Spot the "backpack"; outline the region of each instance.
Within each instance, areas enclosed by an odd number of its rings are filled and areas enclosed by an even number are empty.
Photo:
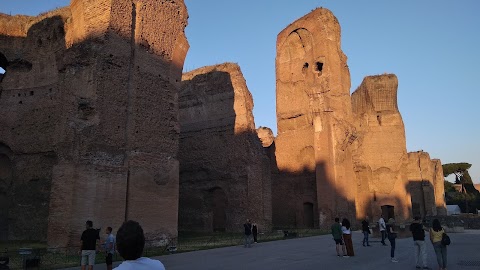
[[[441,244],[445,246],[450,245],[451,241],[449,236],[445,233],[442,234]]]

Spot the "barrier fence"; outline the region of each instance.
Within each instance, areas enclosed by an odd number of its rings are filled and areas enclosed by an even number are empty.
[[[79,247],[47,248],[8,248],[8,244],[5,249],[0,251],[0,269],[57,269],[80,266],[80,262]],[[184,232],[180,232],[178,238],[174,238],[168,239],[160,244],[156,241],[147,241],[144,250],[144,256],[149,257],[159,256],[182,252],[186,252],[230,246],[244,245],[244,236],[240,233],[222,233],[204,234]],[[308,229],[302,230],[294,229],[292,230],[278,230],[271,232],[259,233],[258,238],[258,242],[264,242],[280,240],[289,238],[314,236],[324,234],[329,232],[316,229]],[[105,263],[105,256],[104,252],[98,252],[96,258],[96,264]],[[122,257],[116,252],[113,257],[113,261],[121,261]]]

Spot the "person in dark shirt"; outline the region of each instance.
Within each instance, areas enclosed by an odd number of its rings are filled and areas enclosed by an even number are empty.
[[[343,245],[342,235],[343,237],[341,225],[339,221],[339,218],[335,218],[335,222],[331,227],[331,233],[336,244],[336,248],[337,256],[340,257],[340,250],[344,251],[343,252],[343,257],[347,257],[346,249],[344,243]]]
[[[362,222],[362,231],[364,236],[363,241],[363,246],[370,246],[369,241],[370,228],[369,225],[368,216],[366,216],[364,220]]]
[[[98,230],[92,228],[93,226],[93,222],[89,220],[86,223],[86,230],[82,232],[81,241],[81,270],[85,270],[87,264],[89,270],[93,270],[93,266],[95,263],[95,258],[97,246],[97,240],[100,239]]]
[[[252,237],[252,225],[249,219],[247,219],[246,223],[244,225],[244,236],[245,238],[244,247],[251,247]]]
[[[258,229],[258,227],[255,221],[252,224],[252,229],[253,239],[254,243],[257,243]]]
[[[415,218],[414,216],[414,221],[410,226],[410,230],[412,233],[413,238],[414,242],[414,249],[416,268],[419,269],[431,269],[427,267],[427,256],[425,238],[425,229],[423,225],[420,220],[420,217],[416,216]],[[419,263],[422,262],[422,264]]]

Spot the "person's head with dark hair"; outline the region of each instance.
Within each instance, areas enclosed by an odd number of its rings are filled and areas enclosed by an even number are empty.
[[[351,224],[350,223],[348,219],[344,218],[342,221],[342,226],[343,226],[348,229],[350,229]]]
[[[335,218],[335,222],[339,223],[337,222],[339,222],[339,218],[337,218],[339,217]]]
[[[142,256],[145,243],[145,239],[143,230],[139,223],[130,219],[129,221],[124,222],[117,232],[116,239],[117,249],[120,255],[126,260],[136,260]]]
[[[434,219],[432,223],[432,228],[433,230],[438,232],[438,231],[442,230],[442,228],[439,220],[438,219]]]
[[[87,230],[89,228],[91,228],[93,227],[93,222],[91,220],[87,220],[86,223]]]
[[[108,234],[112,233],[113,230],[112,227],[107,227],[106,230],[107,235]]]

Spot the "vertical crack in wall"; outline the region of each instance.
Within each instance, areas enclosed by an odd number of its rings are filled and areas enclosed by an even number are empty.
[[[137,14],[135,2],[132,2],[131,20],[132,20],[131,24],[130,49],[130,57],[128,71],[127,101],[127,108],[125,134],[125,139],[126,149],[125,153],[124,164],[127,168],[126,190],[125,195],[126,196],[125,203],[125,221],[128,220],[129,198],[130,174],[129,157],[130,159],[130,135],[132,112],[132,98],[134,73],[135,57],[135,50],[136,22],[136,18]]]

